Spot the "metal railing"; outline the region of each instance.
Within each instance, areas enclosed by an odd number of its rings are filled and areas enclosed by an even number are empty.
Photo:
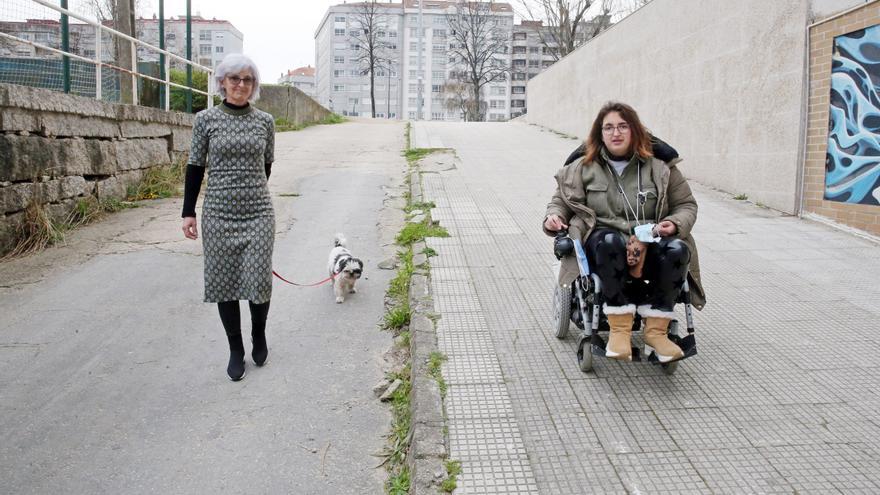
[[[72,91],[70,81],[72,59],[94,66],[94,97],[100,100],[117,101],[116,92],[120,95],[126,91],[111,85],[113,96],[105,95],[105,78],[114,75],[129,74],[130,78],[119,77],[119,84],[129,84],[122,79],[130,79],[131,89],[131,101],[126,103],[143,104],[139,93],[144,81],[151,81],[162,88],[159,106],[166,110],[171,109],[172,87],[205,96],[207,108],[213,106],[215,92],[212,86],[212,69],[107,26],[96,20],[90,19],[78,13],[45,0],[11,0],[0,9],[0,81],[58,89],[57,77],[45,76],[52,70],[44,68],[56,65],[60,58],[62,66],[62,88],[66,92],[93,94],[85,88],[91,78],[82,76],[84,67],[78,67],[77,75],[85,81]],[[207,87],[205,91],[171,81],[172,61],[205,72],[207,76]],[[75,19],[84,24],[76,24],[79,39],[87,39],[89,26],[94,29],[93,56],[87,56],[93,50],[79,45],[80,54],[64,48],[70,35],[68,25],[69,19]],[[158,56],[161,71],[159,77],[139,71],[138,47],[149,53]],[[111,47],[116,42],[119,51],[127,45],[130,52],[130,66],[124,67],[104,50],[107,38]],[[62,42],[61,47],[51,46],[50,42],[56,23]],[[33,54],[24,52],[19,46],[26,46],[33,49]],[[30,9],[22,8],[22,4],[32,4]],[[16,3],[22,12],[13,12]]]

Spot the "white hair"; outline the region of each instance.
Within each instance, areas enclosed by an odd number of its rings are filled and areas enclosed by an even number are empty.
[[[245,70],[249,70],[254,77],[253,90],[249,98],[251,102],[258,100],[260,93],[260,79],[259,72],[255,63],[248,57],[239,53],[231,53],[225,57],[219,65],[215,68],[213,76],[215,84],[221,96],[226,98],[226,91],[222,84],[223,79],[230,74],[237,74]]]

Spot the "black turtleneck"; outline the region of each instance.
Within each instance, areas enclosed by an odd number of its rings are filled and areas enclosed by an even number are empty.
[[[182,212],[182,217],[196,217],[195,207],[205,172],[206,167],[200,166],[188,165],[186,171],[184,187],[184,198]],[[224,99],[221,104],[233,110],[242,110],[250,107],[249,102],[244,105],[238,105],[232,104]],[[267,181],[270,176],[272,163],[264,163]]]

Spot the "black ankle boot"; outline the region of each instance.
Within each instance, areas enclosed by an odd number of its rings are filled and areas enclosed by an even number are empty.
[[[227,334],[230,350],[230,356],[227,371],[230,380],[235,381],[241,380],[245,375],[245,362],[244,364],[245,353],[241,335],[240,333],[232,335]]]
[[[253,344],[252,357],[256,366],[263,366],[267,360],[268,352],[265,331],[260,331],[254,330],[252,333],[252,342]]]

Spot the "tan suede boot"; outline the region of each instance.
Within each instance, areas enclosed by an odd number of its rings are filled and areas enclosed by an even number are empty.
[[[645,322],[644,339],[645,344],[653,348],[658,359],[662,364],[683,357],[684,354],[680,347],[670,340],[667,335],[667,330],[671,320],[667,318],[651,317],[647,317]]]
[[[626,361],[630,361],[632,351],[631,338],[634,315],[630,313],[624,314],[606,314],[610,329],[609,339],[606,346],[606,357]]]

